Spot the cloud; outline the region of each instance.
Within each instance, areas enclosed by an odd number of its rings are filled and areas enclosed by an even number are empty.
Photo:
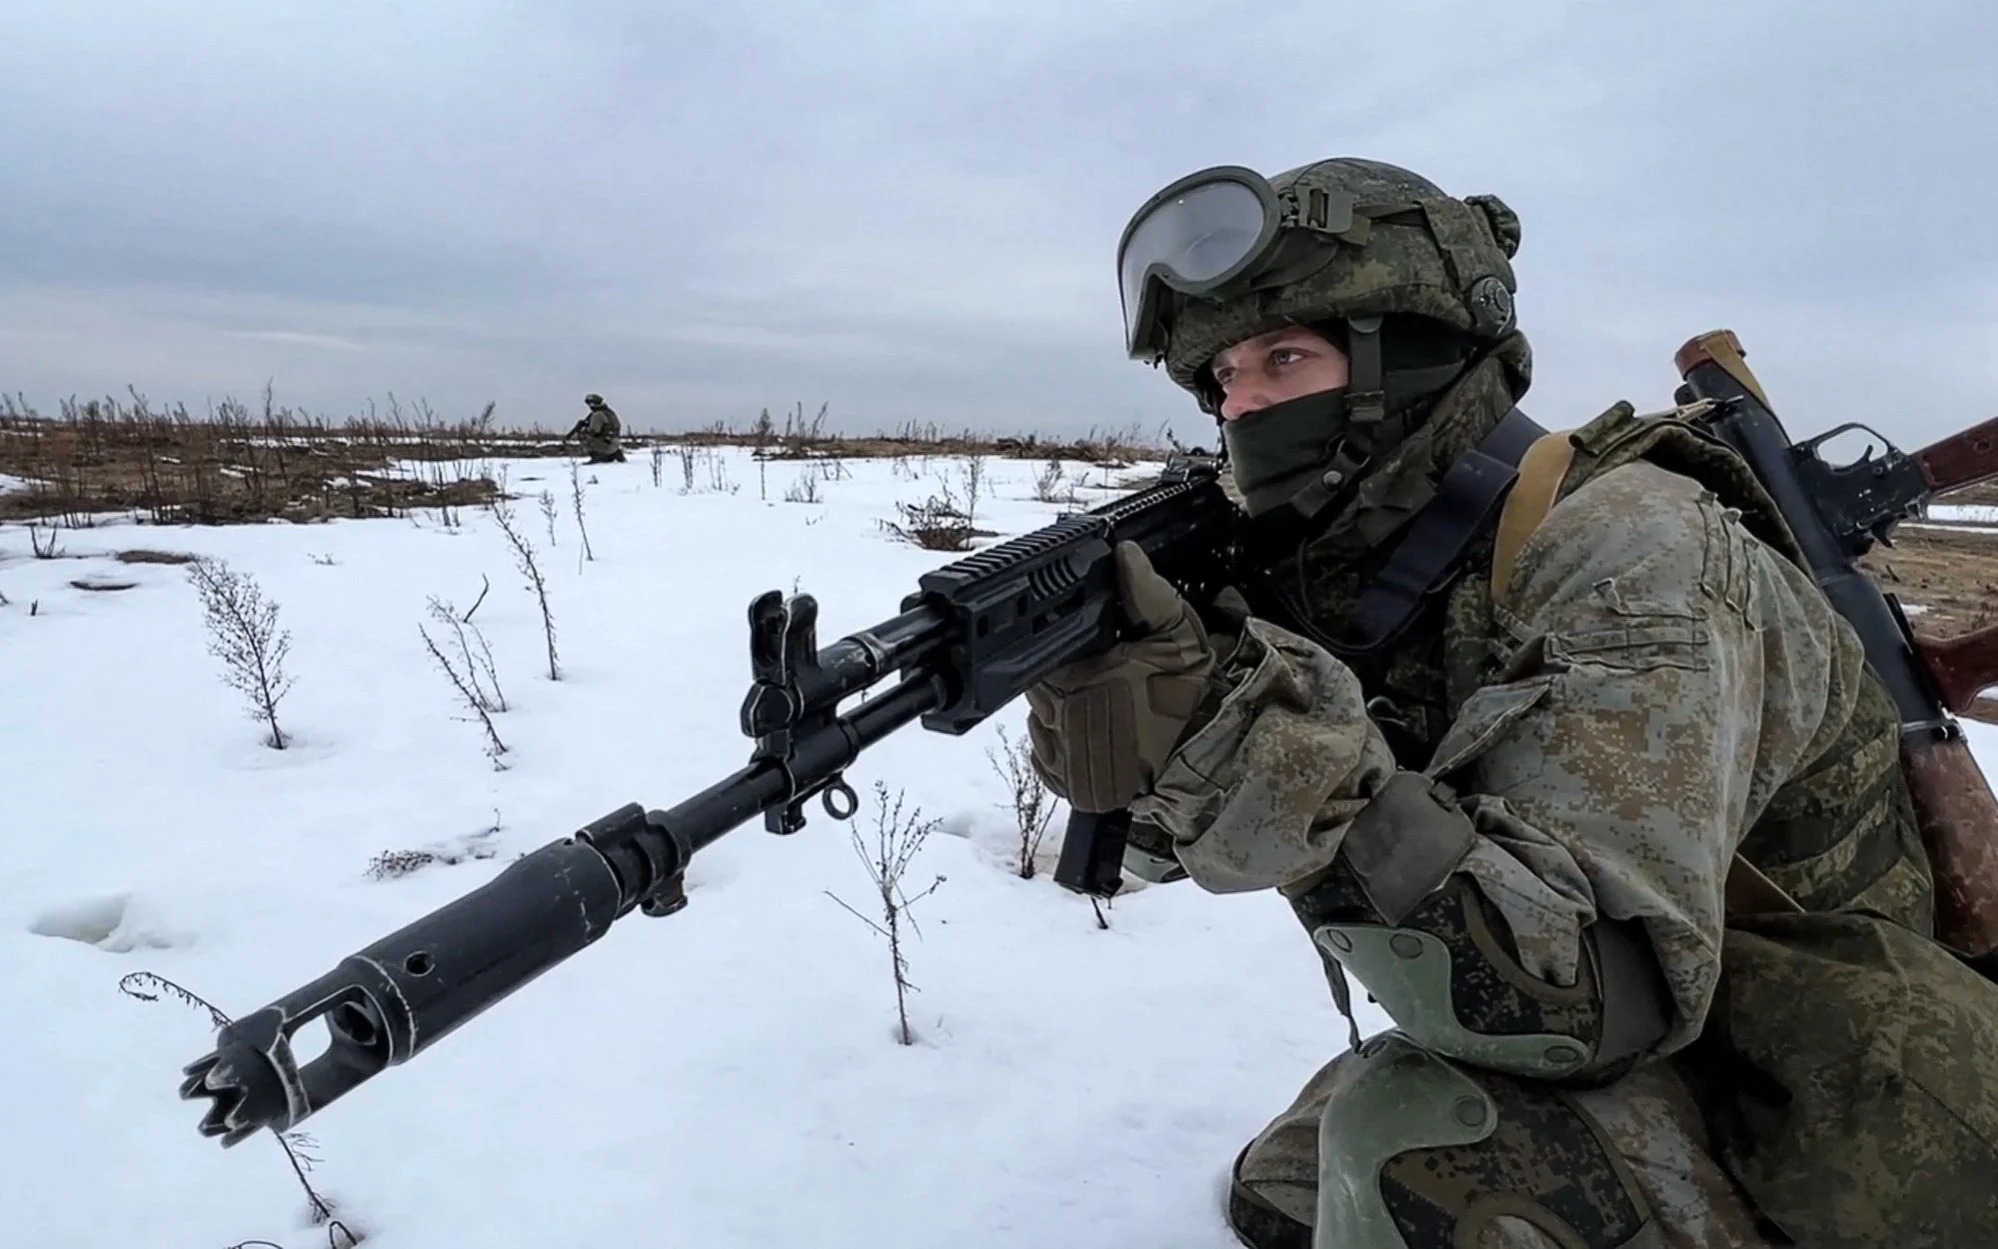
[[[501,418],[566,423],[586,389],[605,392],[635,426],[686,426],[827,402],[844,427],[870,429],[914,419],[1012,429],[1165,424],[1200,439],[1205,423],[1162,375],[1122,358],[1112,251],[1129,212],[1158,186],[1205,164],[1243,163],[1272,172],[1332,154],[1367,154],[1420,170],[1455,193],[1497,192],[1523,216],[1520,307],[1539,362],[1529,410],[1548,424],[1579,424],[1619,397],[1649,408],[1669,403],[1678,343],[1719,324],[1737,328],[1795,433],[1864,418],[1911,445],[1991,414],[1998,389],[1998,260],[1987,207],[1998,190],[1998,79],[1980,53],[1998,34],[1998,11],[1973,0],[1896,6],[1397,2],[1370,6],[1042,0],[737,6],[534,0],[509,6],[222,0],[195,8],[78,1],[19,10],[0,54],[0,167],[13,171],[0,220],[0,387],[38,397],[140,389],[191,403],[275,381],[280,396],[336,415],[392,390],[454,411],[498,401]]]

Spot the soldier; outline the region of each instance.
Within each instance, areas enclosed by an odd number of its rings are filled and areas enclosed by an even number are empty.
[[[1348,1020],[1347,976],[1376,998],[1396,1026],[1333,1058],[1236,1158],[1227,1221],[1251,1249],[1563,1249],[1998,1244],[1998,991],[1933,941],[1933,883],[1898,757],[1898,716],[1850,630],[1797,561],[1786,530],[1746,465],[1679,411],[1641,418],[1624,402],[1551,444],[1518,408],[1532,365],[1513,307],[1519,219],[1496,197],[1453,198],[1406,169],[1340,157],[1267,179],[1231,166],[1182,178],[1143,205],[1118,252],[1129,354],[1164,369],[1218,423],[1243,515],[1244,553],[1231,589],[1191,605],[1128,543],[1118,549],[1122,598],[1139,636],[1028,691],[1035,766],[1078,811],[1130,810],[1161,853],[1208,891],[1280,890],[1307,930]],[[1553,445],[1570,459],[1543,484],[1550,509],[1514,525],[1507,488],[1527,492],[1526,450]]]
[[[626,458],[620,446],[621,425],[617,416],[599,394],[591,393],[584,397],[588,412],[571,430],[569,436],[574,437],[580,436],[589,463],[624,462]]]

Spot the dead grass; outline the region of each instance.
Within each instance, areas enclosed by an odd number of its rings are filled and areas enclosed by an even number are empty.
[[[828,433],[824,427],[829,409],[825,404],[808,419],[801,403],[779,423],[765,409],[746,430],[719,422],[697,431],[658,436],[657,441],[671,445],[749,445],[761,459],[948,457],[979,456],[1013,459],[1066,459],[1120,469],[1140,460],[1163,460],[1170,451],[1163,443],[1148,439],[1136,422],[1118,431],[1094,426],[1082,437],[1064,440],[1035,436],[1001,436],[965,429],[952,431],[935,422],[906,421],[896,431],[857,436]]]
[[[27,487],[0,495],[0,520],[49,518],[76,528],[94,514],[123,512],[153,523],[217,524],[406,514],[413,508],[476,504],[490,498],[495,485],[484,466],[494,454],[490,406],[477,420],[455,423],[441,421],[425,407],[407,411],[392,399],[388,415],[370,414],[338,426],[275,404],[268,389],[258,412],[230,399],[199,417],[180,405],[158,410],[135,391],[130,400],[64,401],[60,415],[47,418],[19,400],[0,396],[0,472],[24,478]],[[395,471],[397,461],[417,463],[418,472]]]
[[[560,456],[574,451],[552,430],[495,428],[493,404],[470,420],[446,421],[422,404],[407,408],[396,400],[338,423],[278,404],[267,386],[256,407],[231,399],[196,415],[180,404],[160,409],[134,389],[126,399],[65,400],[56,416],[41,414],[19,396],[0,396],[0,473],[25,479],[26,488],[0,493],[0,522],[36,518],[72,528],[89,525],[92,515],[123,513],[151,523],[223,524],[397,516],[434,508],[448,524],[455,508],[489,504],[500,489],[496,460]],[[801,404],[780,423],[764,412],[745,430],[720,423],[692,432],[626,436],[628,446],[748,446],[760,460],[834,460],[867,456],[902,459],[973,456],[1078,460],[1110,472],[1166,456],[1167,450],[1142,437],[1136,424],[1122,431],[1098,429],[1071,440],[995,436],[910,422],[894,433],[852,437],[825,432],[826,407],[808,419]]]

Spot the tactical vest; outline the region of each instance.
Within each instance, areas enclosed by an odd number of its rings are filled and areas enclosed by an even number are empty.
[[[1831,1249],[1897,1244],[1998,1245],[1998,1052],[1998,991],[1931,939],[1934,884],[1900,761],[1898,715],[1889,695],[1869,670],[1849,719],[1829,748],[1778,789],[1739,845],[1739,855],[1800,908],[1739,908],[1731,875],[1719,985],[1700,1040],[1673,1058],[1707,1115],[1713,1150],[1765,1217],[1796,1243]],[[1641,417],[1621,402],[1566,438],[1542,439],[1527,451],[1505,512],[1463,548],[1448,585],[1393,645],[1342,656],[1358,676],[1404,767],[1420,768],[1469,695],[1496,679],[1530,635],[1502,601],[1513,553],[1546,511],[1593,479],[1639,460],[1694,480],[1736,512],[1752,537],[1803,567],[1786,525],[1745,462],[1677,412]],[[1333,594],[1306,595],[1317,617],[1338,609],[1379,567],[1371,561]],[[1532,463],[1543,448],[1561,452],[1551,473]]]
[[[1850,717],[1833,744],[1779,789],[1740,844],[1738,853],[1807,912],[1869,909],[1927,938],[1933,932],[1934,898],[1932,874],[1900,762],[1898,716],[1890,696],[1869,669]],[[1507,525],[1516,515],[1532,519],[1542,503],[1554,505],[1594,478],[1640,460],[1699,482],[1736,513],[1752,536],[1802,568],[1806,565],[1776,507],[1743,460],[1675,412],[1642,417],[1621,402],[1564,439],[1569,461],[1547,499],[1525,499],[1538,485],[1530,465],[1523,465],[1522,482],[1500,524],[1491,576],[1486,583],[1502,602],[1493,627],[1503,630],[1503,586],[1528,524]]]
[[[1329,646],[1359,677],[1374,717],[1404,768],[1421,769],[1468,697],[1495,678],[1529,636],[1494,600],[1493,559],[1503,555],[1496,537],[1521,511],[1513,494],[1496,526],[1489,515],[1476,530],[1337,559],[1298,558],[1289,576],[1294,597],[1287,608],[1267,613]],[[1900,763],[1898,718],[1890,697],[1877,680],[1868,679],[1840,736],[1808,769],[1781,787],[1738,848],[1743,857],[1806,911],[1870,908],[1926,937],[1933,931],[1933,880]],[[1803,562],[1777,510],[1744,461],[1676,413],[1640,417],[1628,403],[1618,403],[1568,437],[1570,459],[1549,493],[1528,509],[1534,520],[1595,477],[1641,460],[1698,482],[1737,512],[1752,536],[1799,564]],[[1446,585],[1387,645],[1356,648],[1339,644],[1339,626],[1384,585],[1407,584],[1433,575]],[[1438,511],[1456,513],[1459,530],[1479,511],[1451,492],[1447,476]],[[1437,548],[1454,553],[1448,570],[1411,566],[1436,564]],[[1516,435],[1507,449],[1516,463],[1523,445]],[[1411,531],[1436,517],[1417,516]],[[1512,550],[1525,534],[1510,533]]]

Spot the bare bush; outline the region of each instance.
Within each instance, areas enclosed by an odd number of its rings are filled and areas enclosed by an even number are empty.
[[[561,680],[556,643],[556,631],[546,589],[546,583],[536,561],[534,549],[513,523],[510,504],[503,494],[493,502],[491,509],[496,521],[515,553],[517,566],[537,600],[543,622],[548,674],[551,681]]]
[[[927,550],[960,551],[970,548],[973,528],[968,515],[960,508],[946,484],[941,496],[933,495],[920,504],[895,503],[902,518],[900,523],[885,520],[878,522],[884,530],[905,541]]]
[[[787,501],[801,503],[816,503],[820,501],[818,489],[819,475],[811,472],[800,473],[796,481],[786,489],[784,497]]]
[[[290,647],[290,633],[277,627],[278,606],[266,599],[252,577],[229,568],[225,562],[204,556],[186,565],[203,609],[209,652],[223,662],[225,683],[242,693],[249,702],[251,717],[267,724],[270,731],[265,743],[275,749],[286,749],[288,738],[277,723],[276,706],[293,683],[282,669]]]
[[[907,994],[918,990],[909,980],[902,935],[904,926],[921,937],[910,910],[914,904],[935,891],[946,879],[940,875],[918,895],[907,897],[900,880],[939,821],[921,819],[919,808],[903,816],[903,794],[898,791],[891,805],[884,782],[874,784],[876,803],[875,844],[870,851],[856,825],[851,826],[852,845],[869,873],[881,910],[881,922],[877,924],[828,891],[828,895],[889,942],[899,1024],[898,1041],[905,1046],[915,1043],[907,1012]]]
[[[1057,800],[1033,766],[1029,746],[1010,738],[1002,727],[998,729],[1004,760],[988,751],[988,758],[1008,789],[1010,809],[1014,817],[1019,838],[1015,863],[1016,874],[1031,881],[1038,872],[1037,855],[1055,810]]]
[[[52,524],[43,526],[30,519],[28,526],[32,553],[35,559],[48,560],[58,558],[61,553],[59,546],[56,527]]]
[[[983,492],[986,469],[984,457],[973,453],[962,458],[957,465],[957,476],[963,492],[963,512],[967,526],[975,526],[976,509]]]
[[[572,461],[570,465],[573,508],[582,543],[584,559],[593,563],[594,558],[587,532],[584,511],[584,492],[576,463]]]
[[[649,450],[649,457],[652,482],[656,488],[662,486],[663,464],[665,449],[662,445],[655,443]]]
[[[429,654],[483,728],[487,739],[486,753],[496,771],[506,770],[502,758],[509,749],[497,733],[491,716],[508,710],[489,645],[477,626],[469,623],[470,612],[462,618],[450,604],[433,596],[427,601],[431,616],[451,632],[457,651],[456,658],[448,654],[420,623],[419,630]],[[476,655],[471,643],[477,642]]]
[[[680,493],[684,495],[692,492],[695,487],[695,448],[687,444],[675,448],[675,453],[681,464],[683,483]]]
[[[1034,482],[1034,498],[1038,501],[1046,503],[1054,503],[1062,501],[1062,491],[1064,483],[1065,471],[1062,461],[1057,458],[1051,458],[1046,461]]]
[[[557,511],[553,493],[544,488],[538,495],[540,509],[544,518],[547,536],[551,549],[557,547],[556,520]]]
[[[709,489],[717,493],[736,494],[740,489],[739,485],[730,481],[726,469],[726,463],[721,457],[710,452],[707,459],[707,465],[709,472]]]

